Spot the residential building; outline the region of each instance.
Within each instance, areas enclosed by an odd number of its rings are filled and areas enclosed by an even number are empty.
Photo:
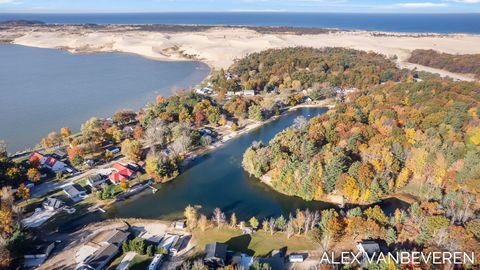
[[[46,159],[44,166],[45,167],[51,170],[56,173],[64,171],[68,168],[67,164],[51,156]]]
[[[74,202],[77,202],[83,199],[87,196],[87,192],[85,188],[78,184],[73,184],[68,186],[67,185],[64,189],[64,193]]]
[[[52,197],[47,197],[49,198],[44,199],[42,203],[43,208],[47,210],[53,211],[61,208],[65,205],[63,201],[60,200]]]
[[[98,175],[94,175],[87,178],[87,184],[93,188],[97,189],[101,189],[105,184],[107,180],[105,176],[100,174],[96,174]]]
[[[215,268],[224,267],[226,263],[227,250],[228,246],[225,244],[216,242],[214,243],[210,243],[206,245],[205,249],[205,253],[204,262],[208,267]]]
[[[388,252],[388,249],[386,243],[382,240],[383,241],[369,240],[365,240],[367,241],[362,241],[357,244],[357,247],[358,251],[362,253],[362,255],[364,262],[368,258],[376,258],[380,253],[384,253],[384,254]]]
[[[135,178],[136,174],[137,173],[126,166],[119,163],[116,163],[112,166],[115,171],[110,174],[109,177],[110,182],[111,182],[116,185],[120,183],[123,179],[129,180],[130,179]]]
[[[31,153],[29,159],[30,163],[34,162],[38,162],[40,166],[51,170],[55,173],[61,172],[66,170],[68,167],[68,165],[52,156],[47,156],[35,151]]]
[[[119,252],[123,242],[126,241],[130,233],[125,231],[119,230],[114,230],[108,235],[104,241],[100,243],[100,248],[97,249],[92,255],[87,257],[77,268],[77,270],[100,270],[104,269],[107,265]]]

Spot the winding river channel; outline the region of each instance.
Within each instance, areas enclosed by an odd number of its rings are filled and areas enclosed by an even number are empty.
[[[154,194],[149,189],[124,201],[119,202],[108,208],[106,213],[97,212],[86,216],[68,225],[68,229],[99,220],[117,218],[175,219],[183,216],[183,210],[188,205],[202,205],[201,212],[210,216],[214,208],[219,207],[228,215],[235,212],[238,218],[245,220],[255,215],[260,220],[266,217],[284,215],[295,212],[296,209],[312,209],[319,210],[336,206],[327,202],[313,201],[308,202],[296,197],[287,196],[275,191],[255,178],[251,177],[242,169],[241,164],[243,153],[254,141],[268,142],[279,132],[291,125],[296,117],[302,116],[309,118],[326,112],[326,108],[302,108],[285,114],[279,118],[266,124],[259,128],[235,138],[219,148],[194,160],[190,167],[174,180],[168,183],[160,185],[158,192]],[[394,208],[407,206],[403,203],[395,199],[387,199],[380,204],[387,213],[392,213]]]

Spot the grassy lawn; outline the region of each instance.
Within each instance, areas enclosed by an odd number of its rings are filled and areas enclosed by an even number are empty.
[[[268,255],[272,250],[281,249],[286,247],[288,252],[311,250],[316,249],[317,244],[312,241],[308,238],[303,236],[294,236],[288,239],[284,233],[277,232],[273,236],[263,231],[256,232],[252,235],[242,235],[241,231],[237,229],[226,228],[224,229],[211,228],[203,232],[200,230],[195,230],[193,233],[193,240],[197,245],[197,251],[203,251],[207,243],[214,242],[227,243],[230,250],[243,252],[250,255],[261,256]]]
[[[128,269],[131,270],[144,270],[148,268],[148,266],[153,259],[154,258],[146,255],[139,255],[137,254],[129,264]]]

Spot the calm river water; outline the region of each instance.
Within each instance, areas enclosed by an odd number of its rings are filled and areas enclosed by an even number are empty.
[[[149,190],[124,201],[116,203],[104,214],[96,213],[88,215],[72,223],[66,224],[63,229],[70,230],[91,222],[109,218],[120,218],[173,219],[182,217],[184,208],[188,205],[201,205],[202,207],[200,211],[210,217],[214,208],[219,207],[229,216],[234,211],[239,219],[248,220],[251,216],[255,216],[261,220],[266,217],[292,214],[297,209],[313,209],[317,210],[334,207],[334,205],[323,202],[308,202],[296,197],[287,196],[275,191],[255,178],[249,176],[241,167],[243,152],[255,141],[268,142],[279,132],[291,125],[296,117],[301,116],[308,118],[327,112],[325,108],[302,108],[287,114],[249,133],[240,136],[232,140],[221,147],[195,160],[192,165],[178,177],[169,183],[160,185],[158,192],[154,194]],[[390,199],[382,202],[381,206],[388,213],[392,213],[394,208],[407,206],[406,204],[394,199]]]
[[[121,109],[138,109],[144,106],[149,100],[153,101],[156,95],[170,95],[173,88],[180,89],[197,84],[209,74],[209,66],[198,62],[166,62],[149,60],[132,54],[116,53],[107,53],[76,55],[60,50],[34,48],[16,45],[0,45],[0,140],[6,140],[10,152],[18,151],[34,145],[51,131],[66,126],[77,132],[82,123],[92,116],[106,117]]]

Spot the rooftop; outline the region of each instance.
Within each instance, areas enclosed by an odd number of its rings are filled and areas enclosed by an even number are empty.
[[[227,250],[228,246],[225,244],[216,242],[214,243],[210,243],[206,245],[205,252],[205,258],[219,258],[225,260],[226,258]]]

